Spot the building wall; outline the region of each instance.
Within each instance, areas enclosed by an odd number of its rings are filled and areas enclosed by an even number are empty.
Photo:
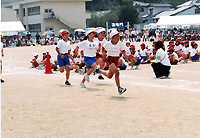
[[[145,15],[148,14],[148,8],[146,7],[142,7],[140,8],[144,8],[144,12],[139,12],[139,8],[137,9],[139,14],[139,16],[140,18]]]
[[[19,20],[16,16],[16,11],[15,11],[11,9],[5,8],[1,8],[1,20],[2,22],[11,21],[19,21]]]
[[[191,7],[193,8],[189,9],[175,15],[195,15],[195,11],[196,7]]]
[[[150,13],[150,10],[149,9],[153,9],[153,15],[158,13],[162,11],[166,11],[170,10],[170,7],[149,7],[148,10],[148,13]]]

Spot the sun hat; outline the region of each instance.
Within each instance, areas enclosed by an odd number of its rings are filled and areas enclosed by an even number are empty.
[[[103,32],[107,33],[106,32],[105,28],[100,28],[100,30],[99,28],[97,32],[98,34],[102,32]]]
[[[110,36],[111,38],[116,35],[120,33],[115,29],[110,33]]]
[[[87,32],[86,30],[85,36],[88,36],[90,33],[95,32],[96,34],[96,32],[92,30],[88,30]]]
[[[36,53],[32,54],[35,56],[38,56],[38,54]]]

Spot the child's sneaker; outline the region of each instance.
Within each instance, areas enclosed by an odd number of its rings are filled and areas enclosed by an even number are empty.
[[[119,95],[123,94],[127,89],[125,88],[119,87],[118,89]]]
[[[67,79],[65,82],[66,85],[71,85]]]
[[[135,69],[138,69],[139,67],[139,65],[137,65]]]
[[[101,75],[97,77],[99,78],[98,79],[104,80],[103,76]]]
[[[85,78],[88,83],[89,81],[89,75],[85,74]]]
[[[81,82],[80,83],[80,84],[82,88],[86,88],[85,84]]]

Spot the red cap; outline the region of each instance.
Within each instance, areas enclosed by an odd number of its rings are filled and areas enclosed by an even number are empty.
[[[139,46],[145,46],[145,44],[143,43]]]
[[[164,41],[162,40],[161,41],[164,45]]]
[[[170,43],[169,46],[172,47],[170,46],[175,46],[174,43]]]
[[[180,41],[180,39],[176,39],[176,41]]]
[[[180,44],[184,44],[183,40],[182,42],[181,40]]]
[[[194,45],[195,43],[195,41],[193,41],[192,40],[191,45]]]
[[[174,49],[175,48],[171,47],[169,49],[168,47],[168,52],[169,50],[173,51]]]
[[[135,50],[135,46],[130,46],[130,50],[131,49]]]
[[[67,33],[69,33],[67,30],[63,30],[61,33],[62,36]]]
[[[120,52],[120,55],[122,55],[122,52]]]
[[[187,40],[185,40],[185,43],[189,43],[189,41]]]
[[[171,43],[175,43],[171,40],[169,43],[170,44]]]
[[[79,51],[82,53],[83,53],[83,50]]]
[[[153,43],[156,43],[158,41],[153,41]]]

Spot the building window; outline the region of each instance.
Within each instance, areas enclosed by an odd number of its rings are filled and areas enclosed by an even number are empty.
[[[200,14],[200,9],[195,9],[195,14]]]
[[[153,15],[153,9],[149,9],[150,12],[148,13],[151,15]]]
[[[25,8],[23,8],[23,17],[25,17]]]
[[[52,13],[52,9],[45,9],[45,13]]]
[[[45,29],[45,31],[53,31],[53,26],[46,26]]]
[[[15,9],[16,13],[16,17],[19,18],[19,9]]]
[[[34,7],[28,8],[28,16],[37,15],[41,14],[40,13],[40,6],[38,6]]]
[[[31,24],[27,25],[29,26],[29,32],[41,32],[41,24],[40,23],[38,24]]]
[[[144,12],[144,8],[142,7],[140,7],[139,10],[139,12]]]

